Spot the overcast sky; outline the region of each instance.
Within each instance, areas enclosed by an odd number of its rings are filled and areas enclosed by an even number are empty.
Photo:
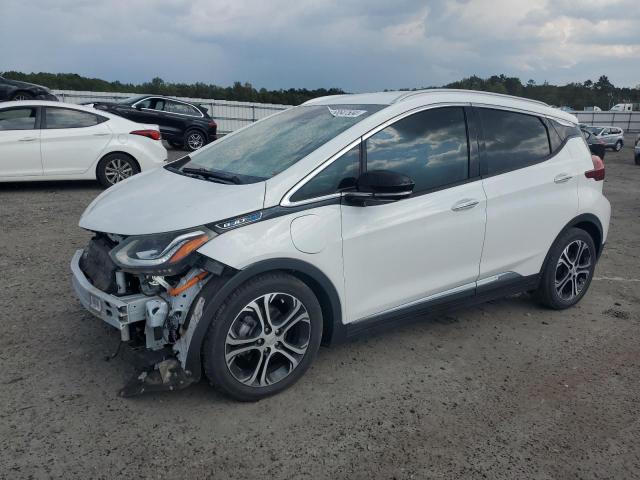
[[[349,91],[368,91],[393,88],[439,85],[475,74],[482,76],[503,73],[512,76],[560,84],[597,78],[604,73],[617,86],[637,86],[640,82],[640,11],[638,0],[364,0],[157,0],[2,0],[0,15],[0,70],[70,72],[111,80],[142,82],[158,76],[166,81],[201,82],[229,85],[236,80],[250,82],[257,88],[340,87]]]

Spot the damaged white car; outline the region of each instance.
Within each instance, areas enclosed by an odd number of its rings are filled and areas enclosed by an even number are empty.
[[[405,320],[522,291],[533,291],[546,307],[561,309],[574,305],[586,293],[607,234],[611,206],[602,194],[604,163],[591,155],[573,116],[534,101],[481,92],[430,90],[418,92],[390,92],[320,98],[261,120],[173,163],[121,182],[100,195],[84,212],[79,225],[95,234],[87,247],[75,253],[71,266],[75,291],[86,309],[120,331],[121,339],[144,354],[142,372],[120,392],[129,396],[147,391],[182,388],[206,376],[215,387],[238,400],[256,400],[283,390],[299,379],[312,363],[321,343],[331,343]]]

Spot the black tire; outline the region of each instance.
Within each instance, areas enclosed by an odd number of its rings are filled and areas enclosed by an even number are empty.
[[[126,154],[117,152],[105,155],[98,164],[96,171],[96,175],[99,182],[104,188],[108,188],[113,185],[140,172],[139,164],[130,156]]]
[[[623,142],[620,140],[618,140],[614,146],[614,151],[618,152],[622,149],[623,145]]]
[[[239,401],[256,401],[284,390],[299,380],[314,360],[321,342],[323,317],[320,305],[312,290],[299,279],[285,273],[275,272],[260,275],[246,282],[231,293],[215,314],[205,338],[202,353],[205,374],[214,388]],[[267,327],[263,328],[272,338],[280,333],[282,342],[261,339],[263,321],[257,322],[257,316],[251,314],[247,308],[259,299],[267,298],[274,293],[274,304],[269,303],[273,318],[272,331]],[[306,348],[300,356],[283,347],[293,343],[289,334],[300,335],[294,328],[305,328],[300,349]],[[306,309],[308,321],[299,321],[280,332],[278,328],[284,326],[289,311],[304,313],[301,309]],[[236,346],[230,346],[227,342],[235,336],[243,345],[252,345],[246,353],[233,356],[227,364],[227,357],[235,352]],[[302,306],[300,310],[286,309],[285,298],[297,299]],[[297,359],[296,365],[281,353],[283,350]],[[246,374],[245,383],[237,378],[239,371]],[[246,329],[247,320],[254,323],[251,331]],[[273,377],[285,373],[283,377],[273,381]],[[282,302],[282,310],[278,311],[278,302]],[[245,328],[244,340],[239,333]],[[240,317],[241,312],[246,312],[246,316]],[[254,337],[258,340],[248,344]],[[282,325],[278,322],[284,317]],[[292,314],[291,319],[298,318]],[[264,325],[270,324],[265,320]]]
[[[184,146],[185,145],[181,142],[173,141],[168,141],[169,145],[174,148],[177,149],[182,149]]]
[[[11,98],[12,101],[23,100],[31,100],[35,97],[30,93],[25,91],[18,91],[13,94]]]
[[[640,165],[640,155],[636,155],[635,158],[635,163],[636,165]]]
[[[558,238],[552,247],[547,258],[538,289],[535,295],[539,302],[546,307],[557,310],[569,308],[577,303],[586,293],[592,280],[597,258],[596,248],[593,239],[586,231],[576,228],[570,228]],[[568,276],[572,277],[569,282],[562,283]],[[579,250],[580,245],[584,245],[587,250]],[[564,258],[561,266],[561,256]],[[581,258],[574,258],[579,254]]]
[[[192,128],[185,132],[184,141],[184,148],[188,151],[194,151],[201,148],[207,144],[207,139],[206,134],[200,130]]]

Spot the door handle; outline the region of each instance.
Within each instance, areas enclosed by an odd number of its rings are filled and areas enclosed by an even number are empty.
[[[572,175],[571,175],[564,173],[560,173],[562,174],[558,174],[554,179],[554,183],[558,184],[560,183],[564,183],[568,181],[572,178]]]
[[[454,211],[458,211],[467,210],[472,208],[479,204],[479,201],[472,199],[465,199],[458,202],[450,208]]]
[[[110,135],[109,133],[94,133],[93,136],[105,136]]]
[[[37,138],[35,137],[25,137],[18,140],[21,142],[29,142],[37,140]]]

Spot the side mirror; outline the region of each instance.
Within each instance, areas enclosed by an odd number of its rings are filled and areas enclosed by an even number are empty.
[[[412,195],[415,184],[411,178],[405,175],[396,172],[384,170],[371,170],[360,175],[356,181],[355,190],[344,192],[344,198],[353,203],[364,206],[391,202],[406,198]]]

